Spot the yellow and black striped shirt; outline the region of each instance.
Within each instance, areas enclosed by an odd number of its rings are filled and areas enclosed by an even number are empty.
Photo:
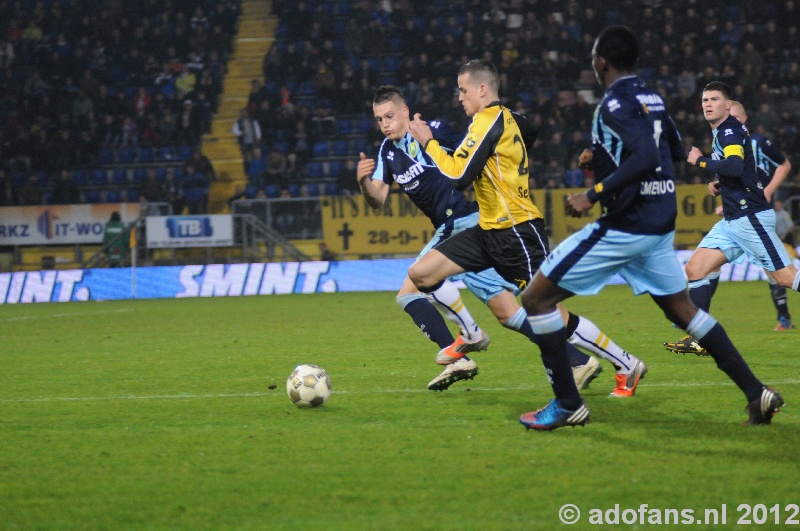
[[[458,147],[449,155],[436,140],[429,141],[425,148],[444,176],[459,181],[457,187],[464,189],[474,182],[475,195],[478,203],[480,215],[479,224],[483,230],[509,228],[519,223],[542,217],[541,213],[533,203],[528,188],[529,173],[527,151],[518,125],[511,112],[495,101],[474,116],[466,136]]]

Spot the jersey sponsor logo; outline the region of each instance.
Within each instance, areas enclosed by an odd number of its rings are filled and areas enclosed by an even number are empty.
[[[389,161],[393,161],[394,159],[394,153],[395,152],[391,151],[387,153],[387,158]]]
[[[608,103],[608,108],[610,112],[613,112],[620,108],[621,106],[618,100],[616,99],[610,99]]]
[[[420,163],[417,163],[412,166],[405,172],[399,175],[393,173],[393,177],[396,182],[402,185],[404,185],[409,182],[414,178],[420,175],[424,170],[424,169]]]
[[[724,131],[724,136],[734,135],[733,134],[733,130],[729,128]]]
[[[640,94],[636,96],[637,100],[641,103],[644,109],[645,113],[649,113],[651,111],[665,111],[665,106],[663,100],[659,95],[655,94]]]
[[[403,185],[403,187],[404,191],[408,192],[415,189],[416,188],[420,185],[420,181],[418,180],[410,183],[411,184]]]
[[[666,181],[654,181],[642,182],[640,188],[640,194],[652,196],[658,195],[673,194],[675,193],[675,186],[672,180]]]

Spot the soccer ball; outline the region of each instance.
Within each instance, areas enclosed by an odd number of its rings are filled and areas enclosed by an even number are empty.
[[[286,386],[287,390],[287,394],[292,401],[296,405],[303,408],[320,406],[326,402],[330,396],[332,387],[330,378],[326,371],[317,365],[309,364],[304,364],[296,367],[288,377]]]

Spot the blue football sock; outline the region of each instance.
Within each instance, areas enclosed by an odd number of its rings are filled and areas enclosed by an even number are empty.
[[[402,307],[405,312],[409,314],[414,322],[423,333],[427,337],[441,348],[445,348],[454,342],[454,338],[448,327],[444,318],[436,308],[424,296],[418,295],[405,295],[397,297],[398,304]]]
[[[524,335],[533,342],[538,344],[538,341],[527,319],[524,309],[520,308],[511,318],[507,320],[504,326],[511,329],[515,330]],[[585,365],[591,358],[569,342],[568,344],[567,351],[570,366],[575,367]]]
[[[694,337],[709,353],[715,361],[719,369],[726,373],[731,379],[746,395],[748,402],[759,399],[762,392],[763,385],[753,373],[739,352],[730,340],[724,329],[714,318],[700,309],[685,330]]]
[[[562,407],[568,410],[575,410],[581,406],[582,399],[577,389],[568,360],[567,347],[567,334],[559,310],[549,314],[529,317],[528,320],[533,331],[536,335],[541,352],[541,357],[555,395]]]

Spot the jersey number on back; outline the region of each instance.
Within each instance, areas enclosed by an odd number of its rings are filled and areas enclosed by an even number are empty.
[[[515,135],[513,140],[514,144],[519,143],[522,149],[522,159],[518,169],[518,174],[522,176],[522,175],[526,175],[529,173],[529,169],[527,165],[527,155],[525,147],[523,142],[519,135]]]

